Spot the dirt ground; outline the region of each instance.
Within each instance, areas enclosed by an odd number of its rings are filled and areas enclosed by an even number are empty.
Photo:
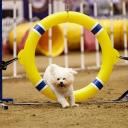
[[[128,65],[120,66],[121,60],[114,68],[109,80],[102,90],[95,96],[87,101],[80,103],[80,107],[72,108],[62,109],[59,104],[47,98],[39,92],[34,88],[29,80],[25,78],[15,79],[3,79],[3,92],[4,98],[8,97],[14,99],[14,102],[38,102],[42,104],[36,105],[17,105],[9,104],[9,110],[4,110],[0,107],[0,128],[128,128],[128,102],[122,103],[104,103],[104,101],[110,101],[117,98],[127,90],[128,90]],[[76,90],[83,87],[95,79],[98,70],[92,70],[85,69],[87,70],[79,71],[76,77],[74,84]],[[36,61],[38,69],[43,71],[48,62],[46,57],[36,57]],[[79,58],[78,54],[71,54],[69,59],[71,67],[79,67]],[[93,65],[95,62],[95,54],[88,54],[88,59],[85,55],[86,64]],[[3,72],[3,76],[12,75],[12,64],[10,68]],[[62,56],[55,59],[54,62],[58,64],[63,65],[63,56]],[[18,74],[24,74],[23,68],[18,64]],[[10,58],[10,56],[4,58]]]

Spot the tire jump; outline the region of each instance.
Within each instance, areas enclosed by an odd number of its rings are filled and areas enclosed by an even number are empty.
[[[50,15],[43,19],[39,22],[31,29],[28,37],[26,41],[24,49],[19,52],[18,57],[19,62],[23,65],[24,68],[29,79],[32,83],[35,88],[42,93],[47,97],[53,100],[56,100],[56,97],[48,85],[46,85],[38,71],[36,66],[35,63],[35,52],[38,41],[40,39],[41,35],[45,33],[48,29],[58,24],[68,22],[75,23],[84,26],[85,28],[93,33],[97,39],[100,45],[102,53],[102,63],[101,68],[96,77],[92,82],[83,88],[75,91],[74,92],[76,102],[81,102],[87,100],[87,99],[92,97],[100,90],[101,90],[108,80],[111,74],[114,64],[116,63],[120,56],[118,51],[112,47],[112,43],[105,29],[94,19],[84,14],[76,12],[70,11],[66,12],[66,11],[62,12],[61,12]]]

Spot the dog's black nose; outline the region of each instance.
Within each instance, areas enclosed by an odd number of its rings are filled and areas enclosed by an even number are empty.
[[[63,84],[63,82],[60,82],[60,84]]]
[[[60,86],[63,87],[64,87],[64,83],[62,82],[60,82]]]

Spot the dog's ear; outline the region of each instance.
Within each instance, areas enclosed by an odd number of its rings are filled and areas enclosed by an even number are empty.
[[[53,74],[54,76],[55,71],[58,66],[55,64],[51,64],[50,66],[50,70],[51,74]]]
[[[75,75],[76,73],[77,75],[77,71],[76,71],[71,68],[67,68],[70,73]]]

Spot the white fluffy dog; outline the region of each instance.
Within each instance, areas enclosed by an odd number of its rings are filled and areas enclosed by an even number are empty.
[[[67,68],[61,67],[55,64],[52,64],[47,67],[43,78],[46,84],[49,85],[52,90],[55,94],[59,103],[61,104],[63,108],[66,108],[70,106],[79,106],[79,105],[75,103],[75,99],[73,93],[73,86],[74,78],[74,74],[78,73],[71,68]],[[69,100],[69,104],[66,99],[68,96]]]

